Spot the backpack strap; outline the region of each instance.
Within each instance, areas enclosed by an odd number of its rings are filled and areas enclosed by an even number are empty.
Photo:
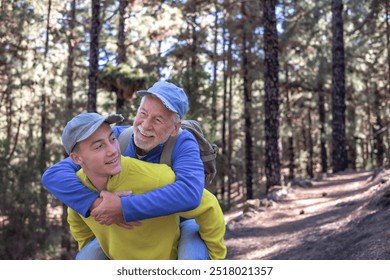
[[[133,133],[133,126],[130,126],[127,128],[119,135],[118,140],[120,147],[121,153],[122,155],[125,151],[129,143],[131,137]]]
[[[171,159],[173,149],[176,143],[177,138],[180,133],[182,132],[182,128],[180,128],[178,133],[177,135],[173,137],[169,137],[167,141],[164,146],[160,159],[160,163],[164,163],[171,167],[172,166]]]

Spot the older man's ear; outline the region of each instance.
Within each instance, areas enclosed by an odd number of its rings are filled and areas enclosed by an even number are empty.
[[[175,128],[171,134],[170,136],[175,137],[177,134],[178,136],[179,131],[181,127],[181,122],[179,122],[175,124]]]

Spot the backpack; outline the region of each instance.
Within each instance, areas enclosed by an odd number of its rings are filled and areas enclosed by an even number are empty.
[[[174,137],[170,137],[167,141],[163,149],[160,159],[160,163],[164,163],[171,167],[171,158],[172,152],[176,142],[177,137],[183,129],[187,130],[193,134],[198,143],[200,151],[200,156],[204,166],[205,178],[205,187],[210,186],[217,172],[216,165],[216,157],[218,150],[218,146],[215,144],[209,142],[202,131],[200,123],[194,120],[181,120],[181,127],[179,133]],[[133,127],[131,126],[121,133],[118,138],[122,155],[127,147],[131,137],[133,133]]]

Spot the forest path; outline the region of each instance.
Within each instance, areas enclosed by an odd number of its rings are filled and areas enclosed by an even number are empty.
[[[390,217],[390,172],[384,169],[373,181],[373,172],[345,173],[332,176],[319,181],[313,181],[311,187],[290,187],[287,196],[279,200],[270,207],[263,207],[251,212],[249,217],[242,217],[242,211],[231,211],[224,214],[227,222],[226,244],[228,248],[227,259],[245,260],[256,259],[274,260],[279,259],[307,260],[312,259],[390,259],[390,228],[388,224]]]

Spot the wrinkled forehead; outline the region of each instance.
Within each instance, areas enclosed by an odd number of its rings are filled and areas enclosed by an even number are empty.
[[[171,116],[177,114],[168,109],[168,108],[159,98],[151,94],[149,94],[142,97],[139,109],[145,110],[148,114],[155,115]]]

